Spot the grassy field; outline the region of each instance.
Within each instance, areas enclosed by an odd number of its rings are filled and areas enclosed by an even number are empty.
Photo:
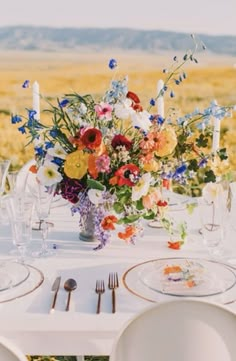
[[[1,53],[0,72],[0,157],[5,158],[11,157],[13,167],[18,168],[27,160],[31,158],[33,153],[31,148],[25,146],[27,139],[18,132],[15,127],[10,125],[10,113],[26,114],[25,109],[32,107],[32,88],[22,89],[22,83],[28,78],[32,84],[36,79],[40,85],[40,92],[43,98],[41,102],[41,118],[45,117],[43,110],[48,108],[48,101],[54,102],[56,97],[60,98],[63,94],[75,91],[81,94],[91,93],[95,96],[102,94],[107,90],[112,77],[122,77],[128,74],[129,80],[129,88],[140,96],[143,105],[147,105],[150,98],[156,96],[157,80],[165,77],[161,70],[167,67],[172,63],[173,54],[155,55],[148,55],[132,53],[123,54],[112,52],[112,56],[118,60],[119,66],[115,73],[109,69],[107,65],[111,55],[106,53],[84,54],[77,52],[71,54],[65,53],[9,52]],[[185,68],[188,76],[181,86],[175,86],[176,97],[171,99],[167,94],[165,101],[165,113],[171,107],[176,108],[180,114],[193,111],[196,107],[201,108],[208,106],[211,100],[216,99],[220,105],[236,104],[236,69],[234,65],[234,60],[230,58],[207,56],[200,54],[199,63]],[[228,145],[232,167],[236,168],[236,114],[233,118],[222,121],[222,130],[221,145]]]

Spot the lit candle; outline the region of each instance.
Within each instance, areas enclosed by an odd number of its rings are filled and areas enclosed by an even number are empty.
[[[220,119],[216,118],[214,118],[213,136],[212,145],[212,152],[216,153],[219,148],[220,142],[220,127],[221,123]],[[215,100],[214,102],[215,106],[217,106],[217,102]]]
[[[157,111],[160,116],[164,118],[164,99],[163,95],[159,95],[158,99],[157,100]],[[158,80],[157,85],[157,95],[160,94],[160,93],[164,86],[164,84],[163,80],[159,79],[161,80]]]
[[[36,80],[33,84],[32,88],[33,92],[33,110],[37,111],[36,112],[36,115],[33,117],[37,120],[40,120],[40,100],[39,85],[37,81]]]

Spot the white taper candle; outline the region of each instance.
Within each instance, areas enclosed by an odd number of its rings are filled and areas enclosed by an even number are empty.
[[[160,95],[157,100],[157,111],[160,116],[164,118],[164,99],[163,95]],[[160,79],[159,81],[158,79],[157,86],[157,95],[161,93],[160,92],[163,88],[164,87],[164,83],[162,79]]]
[[[33,92],[33,110],[37,111],[36,112],[36,115],[33,117],[37,120],[40,120],[40,100],[39,85],[37,81],[36,80],[33,84],[32,88]]]
[[[212,152],[217,153],[215,152],[219,149],[220,143],[220,132],[221,120],[217,118],[214,118],[213,123],[214,121],[213,129],[213,133],[212,148]],[[217,107],[217,103],[215,99],[214,102]]]

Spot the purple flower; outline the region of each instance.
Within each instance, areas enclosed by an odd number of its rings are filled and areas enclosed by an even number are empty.
[[[117,67],[117,61],[113,58],[109,60],[109,64],[108,65],[111,70],[112,70]]]
[[[59,101],[59,106],[62,107],[62,108],[67,106],[69,102],[69,100],[67,99],[63,99],[60,103]]]
[[[30,82],[29,80],[25,80],[23,84],[22,83],[22,88],[29,88]]]
[[[22,134],[26,134],[26,131],[25,126],[22,126],[18,128],[18,132],[19,130]]]
[[[156,102],[155,103],[155,99],[151,98],[153,99],[150,99],[150,104],[151,106],[155,106]]]
[[[14,124],[19,123],[23,120],[22,119],[20,116],[16,115],[13,116],[12,114],[11,119],[11,123]]]

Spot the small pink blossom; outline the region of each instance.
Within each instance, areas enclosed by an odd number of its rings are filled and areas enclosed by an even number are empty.
[[[100,156],[96,159],[95,164],[96,162],[96,167],[98,171],[98,172],[105,173],[109,173],[110,171],[110,160],[109,156],[108,156],[104,154]]]
[[[95,105],[95,110],[97,115],[100,120],[111,120],[112,118],[112,112],[113,108],[110,104],[102,102],[99,104]]]

